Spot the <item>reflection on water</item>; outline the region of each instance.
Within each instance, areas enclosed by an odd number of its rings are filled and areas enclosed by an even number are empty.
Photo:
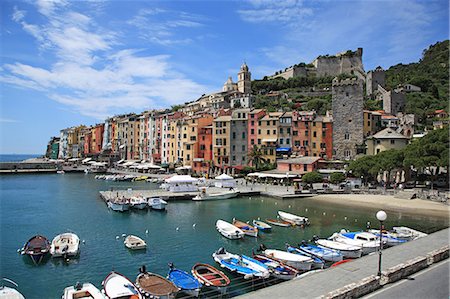
[[[312,199],[284,200],[259,197],[241,198],[220,201],[202,202],[181,201],[168,203],[167,212],[149,210],[119,213],[109,210],[99,196],[98,191],[113,188],[125,189],[130,187],[135,189],[158,188],[155,184],[140,182],[133,183],[98,181],[92,175],[76,174],[22,175],[0,177],[1,189],[1,266],[2,276],[10,278],[17,282],[26,298],[60,298],[64,288],[78,281],[92,283],[99,287],[106,276],[113,269],[134,280],[141,265],[146,264],[148,270],[166,276],[169,262],[173,262],[178,268],[187,271],[197,262],[215,264],[211,254],[221,246],[231,252],[250,255],[262,242],[266,247],[284,249],[286,243],[295,245],[314,236],[327,237],[343,228],[351,230],[364,230],[369,220],[375,227],[378,222],[375,217],[376,209],[346,207],[332,204],[319,204]],[[29,257],[21,257],[16,251],[32,236],[39,233],[50,239],[68,230],[75,232],[82,239],[80,257],[68,261],[51,259],[38,266],[33,265]],[[311,225],[305,228],[296,227],[286,228],[274,226],[271,233],[261,233],[259,238],[246,237],[242,240],[229,240],[221,236],[215,229],[217,218],[232,222],[233,218],[246,222],[258,219],[276,218],[278,210],[309,217]],[[446,220],[389,211],[386,226],[408,226],[429,233],[445,227]],[[230,293],[234,295],[275,283],[272,279],[265,281],[245,281],[240,277],[227,272],[233,282]],[[139,236],[147,242],[147,251],[130,251],[124,246],[122,234],[131,234]],[[218,296],[206,289],[203,296]]]

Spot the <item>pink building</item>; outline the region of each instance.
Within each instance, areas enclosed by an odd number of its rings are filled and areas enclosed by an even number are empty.
[[[277,160],[277,171],[284,173],[297,174],[303,174],[314,171],[318,168],[319,162],[324,159],[318,157],[302,157],[298,158],[288,159]]]

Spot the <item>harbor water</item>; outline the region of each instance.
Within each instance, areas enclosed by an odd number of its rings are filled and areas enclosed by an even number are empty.
[[[115,189],[157,189],[157,184],[142,182],[116,182],[96,180],[93,175],[77,174],[42,174],[38,175],[5,175],[0,177],[1,210],[0,268],[1,276],[15,281],[26,298],[61,298],[64,288],[78,282],[90,282],[101,288],[101,282],[112,269],[134,280],[140,266],[145,264],[148,270],[166,276],[168,269],[168,263],[172,262],[178,268],[189,271],[196,262],[215,264],[211,254],[221,246],[231,252],[249,255],[262,243],[269,248],[284,249],[286,242],[295,245],[302,241],[311,239],[314,235],[326,237],[343,228],[351,230],[364,230],[368,221],[377,226],[374,209],[356,208],[327,204],[318,205],[313,199],[282,200],[257,196],[207,202],[179,201],[169,202],[166,212],[149,211],[133,211],[122,213],[110,211],[99,195],[99,191]],[[233,218],[245,221],[259,218],[276,218],[278,209],[310,218],[311,226],[304,228],[296,227],[290,228],[274,227],[271,233],[261,233],[259,238],[246,237],[242,240],[227,240],[215,230],[215,223],[219,218],[231,222]],[[66,262],[60,259],[48,259],[38,266],[34,265],[28,257],[20,255],[17,251],[32,235],[41,234],[51,240],[56,235],[68,231],[74,232],[83,240],[80,257]],[[446,220],[389,211],[386,226],[407,226],[429,233],[446,227]],[[138,235],[147,241],[148,250],[140,252],[131,252],[124,247],[122,234]],[[252,290],[256,285],[242,283],[238,277],[227,272],[233,281],[230,297]],[[214,293],[204,293],[204,296],[218,296]]]

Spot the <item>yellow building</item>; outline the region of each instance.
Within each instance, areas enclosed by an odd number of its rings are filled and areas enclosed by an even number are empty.
[[[390,128],[387,128],[367,138],[366,142],[367,146],[367,150],[366,155],[375,155],[383,151],[394,149],[402,149],[406,147],[409,141],[407,137],[401,134]]]
[[[258,122],[258,138],[257,143],[260,148],[262,152],[262,159],[267,162],[274,163],[276,160],[276,151],[278,140],[278,135],[279,119],[283,114],[283,112],[271,112],[262,117]]]
[[[220,116],[213,120],[213,161],[215,166],[220,167],[230,166],[230,161],[229,157],[230,153],[230,143],[231,121],[231,116]]]
[[[364,136],[369,136],[374,134],[380,131],[381,129],[381,118],[382,114],[378,112],[374,111],[364,110],[364,121],[363,130]]]
[[[168,146],[169,150],[168,161],[170,163],[176,163],[182,160],[182,155],[182,128],[183,118],[173,118],[169,120],[169,136],[168,141],[169,145]]]

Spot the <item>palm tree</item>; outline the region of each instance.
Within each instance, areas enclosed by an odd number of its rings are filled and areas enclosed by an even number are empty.
[[[248,157],[249,159],[255,167],[257,170],[259,167],[259,165],[261,161],[264,161],[263,157],[262,159],[263,154],[260,148],[259,148],[255,145],[254,145],[251,150],[248,154]]]

